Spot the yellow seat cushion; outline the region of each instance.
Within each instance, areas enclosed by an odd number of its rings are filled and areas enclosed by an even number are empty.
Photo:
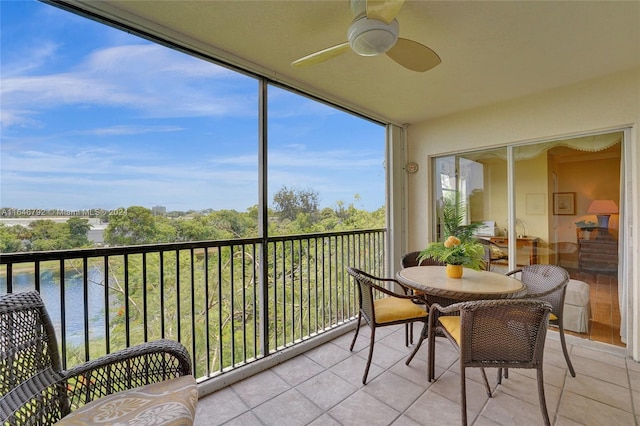
[[[558,318],[555,314],[551,313],[549,315],[549,321],[554,321],[558,320]]]
[[[442,316],[437,319],[441,324],[453,338],[460,347],[461,316]]]
[[[386,297],[374,301],[374,305],[376,321],[378,323],[386,323],[396,321],[405,320],[413,318],[419,318],[426,317],[427,313],[424,308],[408,299],[402,299],[394,297]]]
[[[448,332],[460,347],[461,342],[461,316],[440,316],[438,319],[443,328]],[[494,319],[494,328],[499,328],[508,330],[515,325],[514,324],[504,323]],[[526,341],[516,339],[512,339],[512,344],[516,344],[521,343],[526,346]],[[491,345],[490,340],[485,343]],[[518,335],[518,333],[514,333],[514,337]],[[520,350],[526,352],[526,348]],[[477,350],[482,350],[480,346]],[[515,326],[518,326],[517,321]]]

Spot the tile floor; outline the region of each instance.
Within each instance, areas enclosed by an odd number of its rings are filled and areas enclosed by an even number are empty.
[[[270,369],[200,399],[197,410],[196,425],[391,425],[460,425],[459,382],[457,352],[447,340],[438,337],[436,344],[436,381],[429,383],[426,379],[426,346],[422,347],[409,367],[403,363],[413,347],[404,347],[404,332],[402,326],[379,328],[367,386],[361,383],[368,350],[369,327],[363,326],[353,353],[348,350],[353,333],[349,333]],[[556,331],[549,331],[546,344],[544,373],[547,404],[552,425],[640,425],[640,365],[624,355],[625,349],[567,335],[572,362],[577,372],[575,379],[569,375]],[[510,377],[497,386],[495,370],[486,370],[494,392],[492,398],[487,398],[478,369],[467,369],[467,392],[469,425],[542,425],[534,370],[510,370]]]

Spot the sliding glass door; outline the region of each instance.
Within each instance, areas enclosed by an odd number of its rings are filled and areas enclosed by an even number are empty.
[[[507,148],[498,149],[439,157],[434,159],[434,176],[436,200],[434,204],[437,209],[434,233],[439,240],[443,239],[442,231],[443,225],[442,207],[446,201],[452,201],[462,209],[464,219],[462,225],[478,222],[483,222],[482,226],[477,232],[477,237],[495,241],[492,245],[496,257],[502,257],[492,267],[498,267],[501,263],[504,268],[508,266],[505,256],[508,252],[508,195],[507,184],[508,180],[507,167]]]
[[[621,345],[619,295],[624,299],[623,284],[618,291],[618,275],[622,251],[619,214],[623,206],[621,195],[622,153],[623,132],[612,133],[463,153],[433,158],[435,206],[434,234],[441,241],[442,205],[446,199],[457,200],[464,212],[465,223],[482,222],[476,237],[490,241],[494,257],[501,259],[491,262],[490,269],[495,272],[504,272],[530,264],[552,264],[561,266],[569,272],[572,279],[588,283],[593,295],[598,295],[598,307],[594,309],[589,333],[609,334],[611,338],[600,337],[593,339]]]

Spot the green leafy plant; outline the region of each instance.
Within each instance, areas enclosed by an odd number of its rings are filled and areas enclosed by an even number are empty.
[[[420,252],[419,261],[431,257],[443,263],[454,265],[461,265],[468,268],[479,270],[484,267],[484,246],[478,242],[473,234],[482,224],[479,222],[463,225],[466,216],[464,204],[453,199],[444,197],[440,209],[440,213],[445,241],[430,243],[427,248]]]
[[[484,256],[484,246],[481,244],[472,240],[463,241],[455,236],[450,236],[443,242],[432,242],[428,247],[421,251],[418,259],[420,260],[430,257],[447,264],[456,265],[461,265],[470,269],[479,270],[483,268],[485,263]]]
[[[444,237],[455,236],[459,238],[463,242],[470,240],[475,240],[474,233],[482,224],[481,222],[476,222],[466,225],[463,224],[466,214],[465,205],[461,202],[457,202],[449,198],[442,198],[441,214]]]

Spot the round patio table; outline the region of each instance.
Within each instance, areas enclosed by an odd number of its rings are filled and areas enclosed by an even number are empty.
[[[488,271],[477,271],[465,268],[461,278],[449,278],[446,273],[446,266],[415,266],[405,268],[399,271],[396,277],[399,282],[413,289],[418,293],[425,295],[427,299],[446,300],[448,304],[459,301],[511,298],[518,297],[526,293],[526,288],[520,280],[501,274]]]
[[[487,299],[498,299],[518,297],[526,293],[525,287],[521,281],[512,277],[488,271],[477,271],[465,268],[461,278],[449,278],[446,273],[446,266],[418,266],[401,269],[397,274],[397,281],[411,288],[417,293],[421,294],[428,306],[435,302],[444,307],[457,302]],[[428,377],[430,382],[435,376],[435,366],[434,362],[435,350],[432,339],[430,341],[428,359]],[[429,331],[434,326],[438,311],[429,316]],[[428,336],[428,332],[420,338],[424,339]],[[457,312],[444,315],[459,315]]]

